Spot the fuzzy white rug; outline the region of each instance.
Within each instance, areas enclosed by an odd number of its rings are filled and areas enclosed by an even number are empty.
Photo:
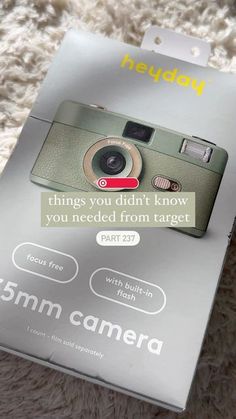
[[[139,45],[144,31],[151,23],[207,39],[212,45],[211,65],[225,71],[236,71],[236,2],[232,0],[209,1],[205,0],[68,0],[0,0],[0,165],[1,172],[14,146],[54,54],[68,28],[73,27],[102,33],[112,38]],[[147,419],[155,418],[164,419],[173,419],[179,416],[136,400],[23,360],[0,352],[0,419],[10,418],[19,419],[35,418],[44,419],[76,418],[85,419],[93,418],[104,419],[122,418]],[[219,289],[187,411],[180,417],[184,419],[236,419],[236,283],[234,279],[236,271],[236,239],[234,239],[229,252],[222,282]]]

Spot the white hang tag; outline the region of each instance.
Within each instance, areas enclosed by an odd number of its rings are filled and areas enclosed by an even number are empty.
[[[209,58],[211,51],[211,47],[209,43],[200,39],[194,37],[181,34],[168,29],[157,27],[159,26],[152,26],[147,29],[144,35],[141,46],[141,48],[152,51],[171,57],[202,66],[207,66]]]

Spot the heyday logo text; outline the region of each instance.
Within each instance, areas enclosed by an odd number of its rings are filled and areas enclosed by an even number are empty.
[[[206,85],[206,80],[198,80],[185,74],[181,73],[181,70],[177,68],[174,68],[170,70],[161,68],[154,65],[150,65],[144,62],[136,62],[129,54],[125,54],[121,61],[120,66],[122,69],[126,69],[140,74],[144,74],[150,77],[155,83],[159,83],[162,81],[172,84],[174,83],[182,87],[191,89],[195,92],[197,96],[201,96],[203,92]]]

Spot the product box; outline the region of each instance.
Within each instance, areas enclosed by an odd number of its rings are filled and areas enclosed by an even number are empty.
[[[213,69],[85,32],[70,31],[67,34],[51,66],[15,149],[0,179],[1,208],[0,225],[0,339],[1,349],[167,408],[180,411],[185,408],[231,235],[236,205],[236,155],[235,134],[236,77]],[[156,198],[155,206],[161,203],[160,195],[175,202],[177,196],[185,197],[189,193],[192,200],[188,221],[181,212],[169,228],[144,224],[147,199]],[[105,200],[119,192],[119,222],[112,219],[116,214],[107,212]],[[87,197],[102,199],[99,213],[90,206],[85,217],[79,217]],[[77,224],[63,224],[64,210],[76,211]],[[54,222],[47,224],[46,211]],[[195,223],[192,222],[194,208],[196,212]],[[154,204],[147,211],[153,212]]]

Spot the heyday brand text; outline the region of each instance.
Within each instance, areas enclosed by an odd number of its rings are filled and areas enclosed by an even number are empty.
[[[99,335],[107,337],[130,346],[134,346],[139,349],[148,350],[149,353],[156,355],[160,355],[162,350],[163,342],[155,337],[149,337],[147,334],[139,333],[131,329],[127,329],[123,330],[122,326],[100,318],[90,314],[85,314],[78,310],[70,312],[69,319],[70,324],[77,327],[82,327],[89,332],[96,333]],[[35,295],[30,294],[18,288],[18,284],[10,281],[4,281],[4,279],[0,278],[0,305],[8,303],[12,303],[19,308],[36,312],[41,316],[46,316],[55,320],[59,320],[63,312],[63,306],[59,303],[44,299],[39,298]]]
[[[176,68],[170,69],[166,69],[154,65],[150,65],[142,61],[137,62],[127,53],[122,59],[120,65],[121,68],[141,74],[146,75],[156,83],[165,82],[171,84],[176,84],[181,87],[185,88],[189,88],[195,92],[197,96],[201,96],[203,92],[206,85],[206,80],[198,80],[195,78],[188,75],[182,73],[180,69]]]

